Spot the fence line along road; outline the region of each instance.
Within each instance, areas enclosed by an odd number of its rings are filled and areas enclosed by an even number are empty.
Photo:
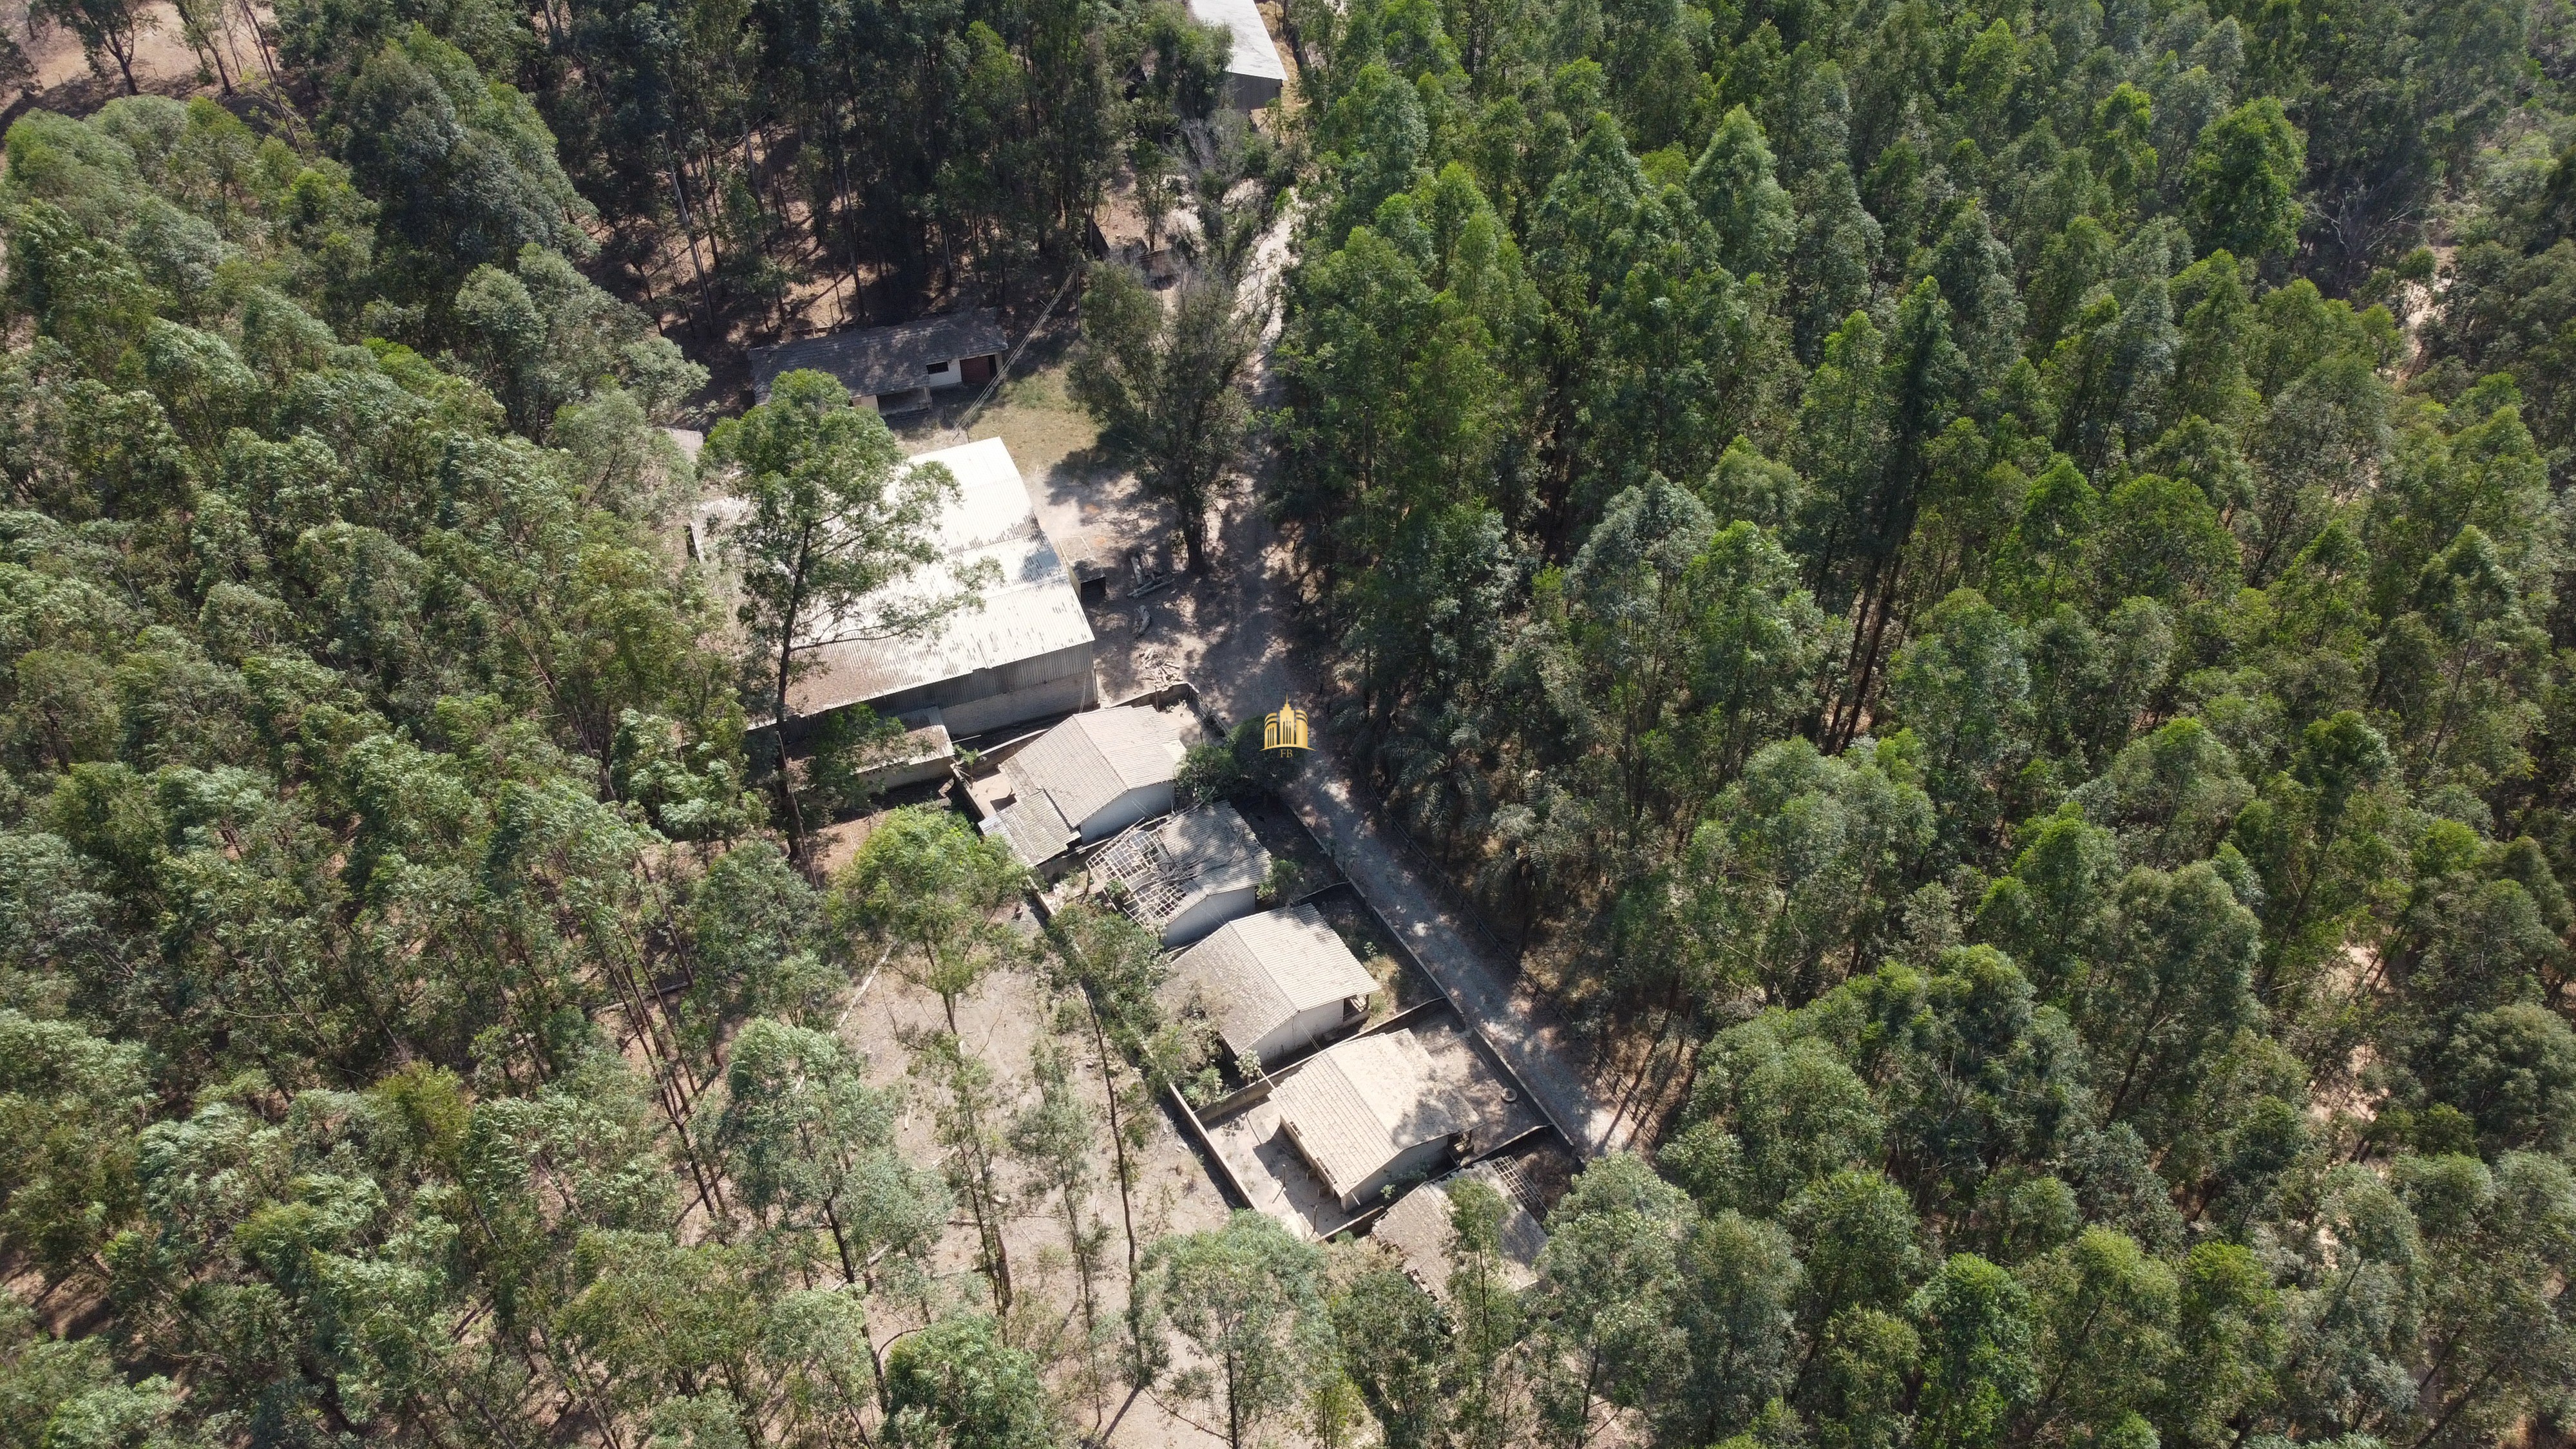
[[[1551,1005],[1513,985],[1514,974],[1468,934],[1482,924],[1466,920],[1411,855],[1412,842],[1395,843],[1394,832],[1358,803],[1359,796],[1339,757],[1320,745],[1280,794],[1316,837],[1327,844],[1336,865],[1533,1094],[1543,1112],[1559,1125],[1579,1157],[1588,1159],[1619,1146],[1619,1113],[1594,1097],[1575,1062],[1569,1031]]]

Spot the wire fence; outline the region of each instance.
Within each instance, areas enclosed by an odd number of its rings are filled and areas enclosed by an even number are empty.
[[[997,369],[984,391],[960,414],[955,426],[961,433],[969,428],[992,397],[996,395],[1027,347],[1042,331],[1081,273],[1078,266],[1069,271],[1049,302]]]

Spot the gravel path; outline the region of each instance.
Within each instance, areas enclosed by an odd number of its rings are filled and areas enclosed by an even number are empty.
[[[1619,1145],[1620,1113],[1595,1097],[1578,1066],[1582,1052],[1552,1007],[1516,982],[1516,973],[1494,957],[1469,922],[1462,922],[1403,842],[1364,808],[1338,751],[1326,741],[1284,793],[1291,807],[1330,849],[1337,865],[1513,1070],[1582,1158],[1588,1158]]]
[[[1622,1112],[1589,1086],[1582,1065],[1586,1053],[1555,1009],[1528,989],[1472,923],[1462,919],[1397,830],[1379,819],[1340,750],[1317,720],[1314,752],[1283,795],[1363,896],[1515,1072],[1582,1158],[1623,1145]],[[1287,632],[1295,585],[1286,551],[1265,517],[1254,489],[1245,484],[1220,500],[1216,575],[1195,585],[1183,630],[1194,637],[1182,671],[1228,722],[1257,718],[1291,698],[1302,706],[1321,704],[1319,693],[1291,660]],[[1283,216],[1257,246],[1249,294],[1270,291],[1287,260],[1291,216]],[[1257,374],[1262,392],[1273,393],[1268,354],[1279,333],[1275,313],[1266,323]]]
[[[1335,864],[1532,1092],[1541,1107],[1584,1159],[1629,1143],[1639,1126],[1588,1082],[1583,1066],[1587,1053],[1550,1002],[1534,993],[1474,922],[1463,919],[1427,866],[1358,785],[1339,744],[1317,722],[1315,748],[1281,796],[1333,856]],[[1225,622],[1185,671],[1207,703],[1230,723],[1275,711],[1285,697],[1307,707],[1321,698],[1290,660],[1282,599],[1287,583],[1281,549],[1241,547],[1270,541],[1268,526],[1246,497],[1227,510],[1225,535],[1234,557],[1262,563],[1204,583],[1198,618],[1221,615]]]

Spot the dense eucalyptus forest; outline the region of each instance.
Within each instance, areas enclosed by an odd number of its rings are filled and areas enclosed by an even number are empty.
[[[2552,1445],[2576,1432],[2576,1036],[2568,1025],[2576,798],[2576,601],[2563,500],[2576,460],[2576,18],[2557,0],[2041,0],[1982,11],[1948,0],[1292,0],[1292,98],[1248,132],[1218,109],[1225,41],[1172,5],[1103,1],[285,0],[205,95],[18,118],[0,179],[0,473],[0,1441],[10,1449],[302,1446],[1027,1449],[1145,1439],[1455,1449]],[[811,375],[685,457],[660,425],[731,411],[707,378],[782,326],[1050,296],[1110,192],[1151,213],[1197,206],[1196,272],[1170,293],[1096,273],[1074,389],[1198,554],[1221,474],[1256,473],[1333,693],[1332,744],[1619,1069],[1667,1090],[1658,1131],[1589,1165],[1553,1212],[1533,1286],[1511,1288],[1493,1193],[1458,1187],[1445,1282],[1418,1282],[1365,1243],[1309,1244],[1256,1212],[1158,1233],[1138,1203],[1194,1033],[1165,1014],[1153,941],[1105,913],[1010,929],[1021,873],[951,811],[896,810],[830,873],[749,725],[768,711],[761,609],[729,610],[670,526],[705,491],[854,511],[886,506],[896,440]],[[844,1032],[883,972],[929,1004],[889,1077]],[[155,11],[125,0],[41,0],[110,77]],[[1236,284],[1272,224],[1290,243],[1266,369]],[[1009,985],[1037,1039],[1005,1056],[959,1012]],[[181,5],[191,44],[236,20]]]
[[[1653,1176],[1604,1163],[1560,1210],[1533,1321],[1583,1367],[1535,1400],[1572,1438],[1593,1400],[1632,1406],[1655,1441],[1856,1444],[2562,1443],[2576,1368],[2565,1282],[2576,1244],[2576,1039],[2566,1023],[2576,647],[2563,498],[2576,460],[2576,169],[2564,7],[2513,3],[1672,3],[1668,0],[1315,1],[1291,9],[1304,45],[1313,166],[1287,314],[1275,492],[1348,686],[1339,722],[1383,794],[1565,997],[1650,1049],[1637,1072],[1687,1085]],[[1383,1422],[1402,1389],[1382,1366],[1362,1376]],[[1577,1281],[1618,1285],[1599,1311],[1555,1298]]]

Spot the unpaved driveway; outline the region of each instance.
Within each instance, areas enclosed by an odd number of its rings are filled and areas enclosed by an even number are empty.
[[[1448,902],[1422,863],[1359,787],[1338,743],[1319,726],[1316,749],[1284,797],[1356,886],[1534,1094],[1539,1104],[1585,1158],[1632,1142],[1639,1128],[1584,1071],[1587,1052],[1561,1018]],[[1122,574],[1109,601],[1090,609],[1102,697],[1114,701],[1177,679],[1187,679],[1228,723],[1260,717],[1288,701],[1310,708],[1324,701],[1308,664],[1291,651],[1291,615],[1299,590],[1289,551],[1265,516],[1254,481],[1243,477],[1218,500],[1209,575],[1131,599]],[[999,436],[1012,445],[1046,530],[1068,557],[1114,563],[1131,546],[1155,552],[1174,527],[1167,508],[1141,495],[1133,479],[1098,465],[1089,450],[1090,427],[1063,392],[1058,362],[1034,371],[969,428],[972,437]],[[1258,242],[1248,291],[1269,291],[1286,263],[1293,215],[1285,216]],[[1276,389],[1267,362],[1278,331],[1275,315],[1265,326],[1255,380],[1265,394]],[[966,440],[951,428],[934,428],[906,441],[915,450]]]
[[[1315,750],[1283,794],[1290,806],[1332,853],[1336,863],[1510,1066],[1583,1158],[1631,1141],[1638,1130],[1587,1081],[1584,1051],[1551,1003],[1530,992],[1520,976],[1448,902],[1423,863],[1358,785],[1338,741],[1318,728]],[[1270,525],[1248,479],[1221,499],[1216,568],[1154,612],[1171,622],[1160,642],[1149,627],[1145,641],[1178,656],[1172,661],[1228,723],[1260,717],[1290,700],[1302,707],[1321,703],[1322,693],[1290,647],[1289,612],[1297,592],[1289,552]],[[1271,287],[1287,262],[1291,216],[1283,217],[1256,247],[1252,286]],[[1264,328],[1258,383],[1272,392],[1268,353],[1279,332],[1275,315]]]

